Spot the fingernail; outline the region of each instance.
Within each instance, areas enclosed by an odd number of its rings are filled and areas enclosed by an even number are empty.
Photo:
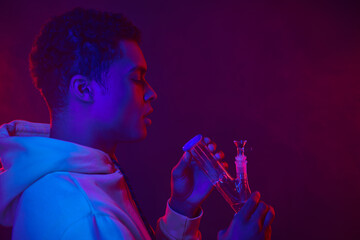
[[[275,215],[275,211],[273,207],[271,206],[269,206],[269,211],[272,211]]]
[[[260,194],[257,190],[255,193],[254,191],[254,200],[258,201],[260,198]]]

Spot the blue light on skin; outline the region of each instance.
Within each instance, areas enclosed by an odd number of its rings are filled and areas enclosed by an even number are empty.
[[[81,75],[72,76],[67,97],[68,104],[63,112],[56,116],[51,117],[50,137],[83,145],[98,149],[108,153],[110,157],[113,157],[117,144],[122,142],[137,141],[143,140],[147,135],[147,122],[144,116],[152,111],[151,102],[157,98],[156,92],[145,79],[145,74],[147,69],[147,65],[141,49],[135,41],[123,40],[119,42],[118,46],[121,57],[116,59],[110,66],[107,76],[106,83],[108,88],[107,91],[93,80]]]

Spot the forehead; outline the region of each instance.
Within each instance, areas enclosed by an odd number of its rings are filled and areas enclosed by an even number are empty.
[[[118,47],[120,51],[121,58],[120,59],[121,65],[122,65],[125,72],[135,71],[137,70],[142,71],[146,71],[147,69],[147,65],[145,59],[141,50],[139,46],[135,41],[125,40],[121,40],[118,45]]]

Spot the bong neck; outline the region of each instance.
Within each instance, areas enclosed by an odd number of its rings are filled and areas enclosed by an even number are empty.
[[[247,172],[247,161],[245,160],[241,160],[243,161],[236,161],[236,169],[237,179],[242,180],[246,180],[248,179]]]

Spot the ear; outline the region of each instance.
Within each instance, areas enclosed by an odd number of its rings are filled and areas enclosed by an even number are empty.
[[[76,75],[72,77],[70,81],[69,92],[70,93],[79,100],[83,102],[92,103],[94,100],[94,91],[93,91],[90,79],[82,75]]]

